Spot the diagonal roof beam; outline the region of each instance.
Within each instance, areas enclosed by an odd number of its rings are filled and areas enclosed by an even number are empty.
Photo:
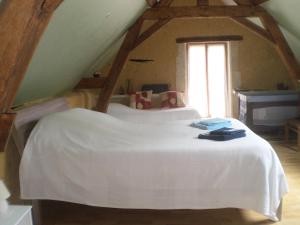
[[[276,45],[276,49],[278,52],[287,69],[295,87],[297,87],[297,81],[300,77],[300,65],[295,56],[293,52],[285,38],[276,20],[265,10],[264,10],[262,14],[260,16],[261,21],[272,36],[274,40]]]
[[[115,59],[107,77],[105,86],[100,92],[96,107],[96,110],[102,112],[106,112],[110,100],[119,77],[124,66],[127,60],[128,56],[134,45],[135,44],[139,34],[144,21],[143,18],[139,18],[135,23],[128,31],[121,47]]]
[[[139,36],[134,46],[133,45],[133,49],[140,45],[142,43],[147,39],[150,37],[157,31],[171,20],[169,19],[161,19],[163,20],[159,20],[151,26]]]
[[[266,29],[266,31],[271,37],[272,38],[278,53],[286,67],[291,78],[293,82],[294,87],[297,87],[298,83],[297,81],[300,77],[300,65],[295,56],[293,52],[285,38],[285,37],[280,29],[278,24],[276,20],[263,8],[261,6],[255,6],[259,8],[260,8],[260,11],[258,16]],[[247,1],[251,3],[253,8],[254,6],[260,4],[267,1],[267,0],[233,0],[239,4],[240,6],[241,1],[244,3]],[[253,29],[254,33],[255,32],[259,31],[257,29]],[[238,22],[236,19],[235,20]]]
[[[133,48],[133,49],[140,45],[143,42],[151,36],[162,27],[170,21],[170,19],[161,19],[159,20],[151,26],[145,31],[140,35],[135,44]],[[160,2],[153,6],[156,8],[163,7],[168,7],[172,4],[173,0],[161,0]]]
[[[269,41],[274,44],[276,44],[275,43],[271,34],[267,31],[261,27],[257,25],[251,21],[245,18],[232,18],[234,21],[248,29],[257,34],[268,41]]]
[[[1,57],[0,64],[0,151],[5,149],[5,145],[10,132],[15,115],[11,112],[11,108],[18,89],[24,77],[32,57],[41,37],[49,22],[55,10],[64,0],[28,0],[24,1],[16,0],[3,0],[0,5],[0,59]]]

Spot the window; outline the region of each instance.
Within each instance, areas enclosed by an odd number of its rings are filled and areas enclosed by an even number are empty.
[[[189,105],[197,109],[202,117],[226,117],[227,100],[227,67],[227,42],[219,42],[217,43],[191,43],[187,45],[188,49],[188,99]]]

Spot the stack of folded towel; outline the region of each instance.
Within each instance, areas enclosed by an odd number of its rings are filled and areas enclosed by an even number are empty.
[[[202,129],[207,130],[214,130],[226,127],[231,127],[231,121],[226,119],[217,118],[213,118],[211,119],[203,120],[198,122],[194,122],[190,125],[193,127]]]
[[[244,137],[246,136],[246,134],[245,130],[242,129],[226,128],[227,127],[212,131],[206,134],[201,134],[197,137],[200,139],[205,139],[219,141],[225,141],[234,139]]]

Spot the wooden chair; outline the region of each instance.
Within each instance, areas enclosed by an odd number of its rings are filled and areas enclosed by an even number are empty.
[[[289,134],[290,130],[295,132],[296,134],[297,132],[297,148],[296,150],[300,152],[300,119],[290,119],[288,120],[287,121],[285,127],[285,141],[288,142],[289,140]]]

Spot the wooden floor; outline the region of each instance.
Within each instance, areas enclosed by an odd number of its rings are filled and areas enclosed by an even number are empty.
[[[174,210],[170,211],[138,210],[129,210],[107,209],[75,205],[55,204],[48,202],[44,205],[43,225],[258,225],[273,224],[273,222],[258,214],[247,210],[232,209],[210,210]],[[300,225],[300,154],[286,147],[282,144],[276,143],[272,143],[280,158],[288,178],[290,190],[288,195],[284,198],[283,211],[283,218],[281,222],[275,223],[279,225]]]

